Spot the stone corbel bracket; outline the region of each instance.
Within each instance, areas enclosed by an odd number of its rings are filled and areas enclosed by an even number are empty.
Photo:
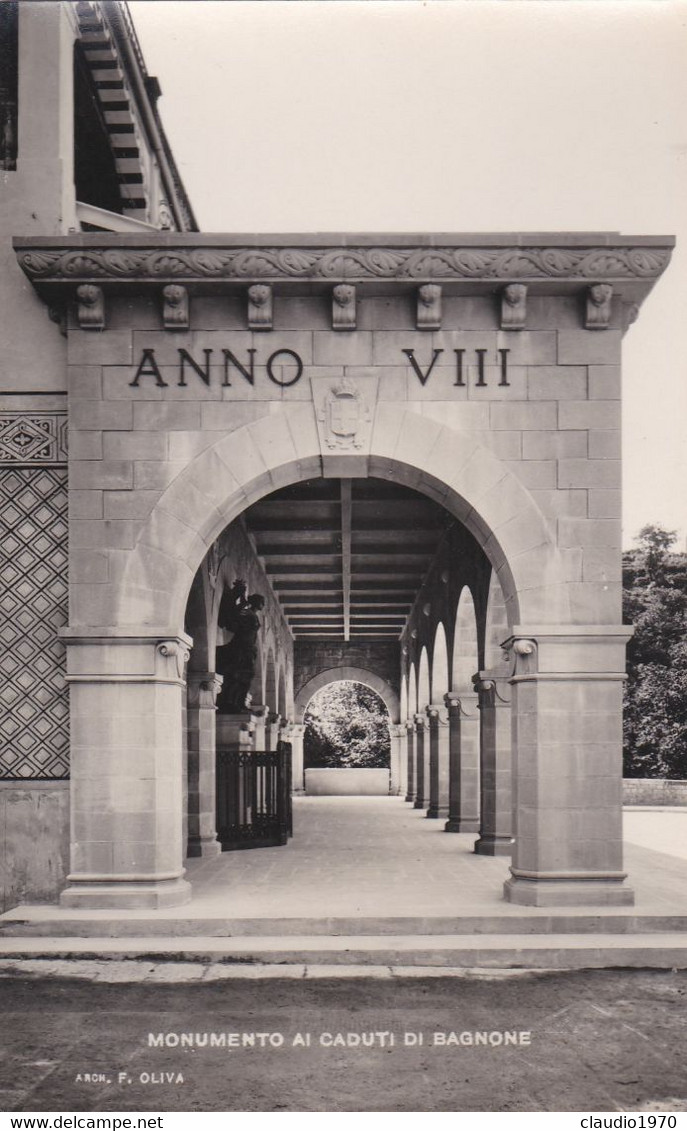
[[[189,301],[187,289],[179,284],[169,284],[164,287],[162,292],[163,300],[163,324],[166,330],[186,330],[189,326]]]
[[[585,319],[585,329],[590,330],[601,330],[608,329],[611,316],[611,308],[613,293],[613,285],[602,283],[596,283],[588,288],[586,296]]]
[[[103,291],[101,287],[93,284],[83,284],[78,287],[76,292],[77,300],[77,320],[81,329],[92,330],[105,330],[105,307]]]
[[[427,283],[419,287],[417,294],[417,305],[416,324],[418,329],[433,330],[441,328],[442,310],[442,289],[440,285]]]
[[[527,285],[520,283],[510,283],[501,291],[500,325],[502,330],[521,330],[525,328],[527,312]]]
[[[259,331],[269,331],[273,329],[273,291],[271,286],[264,284],[254,284],[248,288],[248,299],[247,320],[249,329]]]
[[[337,330],[354,330],[356,326],[356,287],[349,284],[339,284],[333,288],[332,297],[332,329]]]

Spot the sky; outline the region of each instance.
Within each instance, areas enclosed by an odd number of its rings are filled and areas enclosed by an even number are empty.
[[[678,548],[685,548],[687,521],[687,0],[214,0],[134,0],[129,4],[150,73],[158,76],[163,90],[160,111],[201,230],[222,232],[403,231],[618,231],[628,234],[674,234],[679,241],[673,260],[626,336],[623,350],[624,545],[628,547],[642,525],[655,522],[679,532]]]

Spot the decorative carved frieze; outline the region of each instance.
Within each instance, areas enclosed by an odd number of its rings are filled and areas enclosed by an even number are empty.
[[[424,284],[418,288],[417,300],[416,324],[418,329],[440,329],[442,314],[442,290],[440,285],[434,284]]]
[[[520,283],[512,283],[504,287],[501,293],[501,304],[500,325],[503,330],[523,330],[526,324],[527,304],[527,285]]]
[[[104,295],[101,287],[91,284],[82,284],[77,289],[77,319],[81,329],[96,330],[103,330],[105,326],[105,318]]]
[[[176,329],[183,330],[189,328],[189,301],[187,289],[179,284],[169,284],[163,288],[163,324],[166,329]]]
[[[247,319],[249,329],[261,331],[273,330],[273,294],[271,286],[263,284],[255,284],[248,289],[248,308]]]
[[[611,307],[613,292],[613,287],[609,284],[598,283],[589,287],[587,292],[585,318],[585,328],[589,330],[602,330],[608,328],[611,315]]]
[[[337,330],[352,330],[356,328],[356,294],[355,287],[349,284],[339,284],[333,288],[332,297],[332,329]]]
[[[304,246],[278,247],[191,246],[171,243],[157,249],[123,245],[105,247],[37,245],[17,240],[15,244],[20,266],[33,282],[94,280],[188,281],[233,279],[276,280],[311,279],[351,281],[368,279],[447,280],[451,279],[516,281],[546,279],[597,281],[657,278],[669,264],[671,246],[483,246],[413,246],[320,247]]]
[[[0,466],[32,465],[59,465],[67,463],[67,417],[61,413],[25,412],[0,412]]]

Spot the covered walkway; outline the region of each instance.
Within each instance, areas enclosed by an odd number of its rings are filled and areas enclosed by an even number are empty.
[[[157,935],[203,932],[220,934],[381,933],[398,931],[409,934],[596,929],[610,920],[624,919],[623,930],[648,929],[644,917],[656,919],[651,929],[684,929],[687,924],[687,860],[684,853],[687,828],[687,810],[626,810],[626,867],[637,896],[635,908],[521,908],[501,899],[502,885],[508,874],[508,859],[479,856],[474,853],[475,834],[444,834],[442,820],[429,820],[398,797],[298,797],[294,799],[294,836],[285,847],[223,853],[220,858],[188,860],[187,877],[193,885],[193,901],[182,907],[163,910],[96,911],[22,905],[0,918],[5,933],[16,921],[65,934],[77,922],[95,933],[116,935],[145,930]]]

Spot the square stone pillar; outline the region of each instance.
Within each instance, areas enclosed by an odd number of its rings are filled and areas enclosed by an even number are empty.
[[[105,636],[102,629],[66,629],[61,633],[67,646],[67,677],[70,684],[71,718],[71,870],[60,903],[72,908],[163,908],[186,903],[191,895],[190,885],[184,880],[182,830],[183,805],[182,696],[185,692],[184,667],[192,640],[183,634],[124,635],[120,632]]]
[[[428,743],[429,733],[427,716],[419,713],[414,715],[415,729],[415,798],[413,806],[416,809],[424,809],[427,803],[425,797],[427,786],[425,760],[428,753]]]
[[[304,736],[305,726],[302,724],[292,724],[289,729],[288,741],[291,743],[292,751],[292,793],[297,794],[303,794],[305,791],[304,774]]]
[[[510,878],[505,885],[505,898],[512,903],[537,906],[586,905],[628,905],[635,900],[622,865],[622,691],[625,645],[631,634],[629,626],[577,626],[517,628],[505,645],[515,658],[515,670],[511,680],[513,691],[514,821],[515,844]]]
[[[253,721],[249,710],[237,714],[221,713],[216,713],[216,741],[217,747],[228,747],[235,750],[240,749],[245,750],[253,748]]]
[[[473,848],[476,853],[490,856],[511,855],[513,843],[512,828],[511,718],[510,714],[511,702],[509,676],[500,671],[483,671],[474,677],[473,683],[477,692],[480,717],[480,835]]]
[[[406,732],[405,726],[390,724],[390,777],[389,794],[395,796],[406,793],[405,782],[407,767]]]
[[[188,688],[187,705],[188,761],[188,857],[213,857],[221,854],[221,846],[217,840],[216,821],[216,700],[223,678],[212,672],[189,672],[187,676]]]
[[[266,733],[267,719],[269,712],[269,708],[265,705],[256,704],[250,706],[251,722],[254,749],[258,752],[264,752],[266,749]]]
[[[263,749],[267,752],[276,752],[280,736],[281,722],[281,716],[273,713],[268,715],[265,730],[265,745]]]
[[[416,778],[415,767],[415,727],[413,721],[409,719],[405,722],[406,738],[407,760],[407,777],[405,801],[412,803],[415,799]]]
[[[444,831],[451,833],[478,832],[480,824],[479,767],[479,725],[478,698],[475,693],[462,693],[450,692],[444,697],[449,719],[449,812]]]
[[[449,814],[450,745],[449,738],[449,718],[447,709],[444,704],[431,704],[427,709],[429,724],[429,805],[426,816],[430,818],[447,818]]]

